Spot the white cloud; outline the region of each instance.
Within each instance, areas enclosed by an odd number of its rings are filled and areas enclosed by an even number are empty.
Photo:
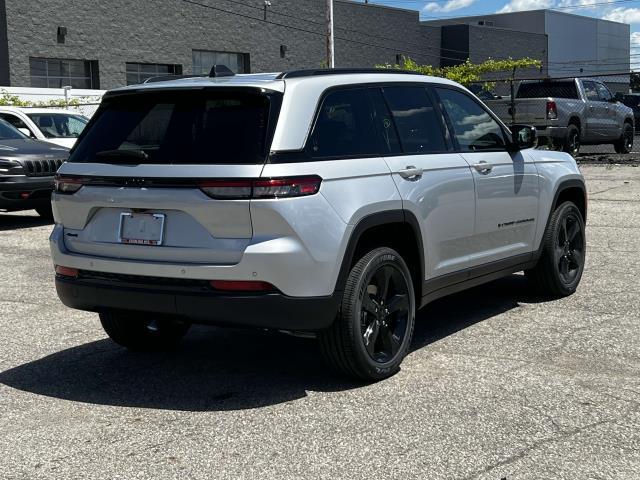
[[[457,10],[471,6],[477,0],[450,0],[443,4],[434,2],[427,3],[423,10],[429,12],[449,12]]]
[[[551,0],[512,0],[504,6],[496,13],[506,13],[527,10],[533,10],[550,8],[553,3]]]
[[[603,17],[604,19],[619,22],[631,24],[636,23],[640,23],[640,8],[629,8],[619,7],[611,10],[606,13]]]
[[[619,0],[559,0],[555,6],[562,7],[580,7],[576,10],[593,10],[597,9],[602,8],[607,4],[612,3]]]

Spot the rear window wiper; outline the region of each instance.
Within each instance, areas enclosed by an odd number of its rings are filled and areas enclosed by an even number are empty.
[[[142,150],[125,150],[115,149],[113,150],[107,150],[99,152],[95,154],[96,159],[103,160],[109,160],[124,163],[140,163],[149,160],[149,155]]]

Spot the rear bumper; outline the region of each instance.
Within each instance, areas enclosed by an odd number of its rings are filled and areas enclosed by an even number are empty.
[[[112,280],[73,278],[57,276],[55,282],[58,296],[66,306],[76,309],[97,312],[112,310],[120,310],[177,315],[188,319],[195,323],[214,325],[252,327],[286,330],[305,331],[315,331],[330,327],[338,311],[338,297],[334,295],[326,297],[288,297],[279,293],[254,295],[250,294],[221,294],[203,286],[165,283],[161,284],[131,282]]]
[[[536,133],[538,137],[542,138],[565,139],[567,131],[567,127],[559,126],[536,126]]]
[[[5,210],[25,210],[49,204],[51,201],[51,193],[53,189],[53,177],[2,176],[0,176],[0,209]]]

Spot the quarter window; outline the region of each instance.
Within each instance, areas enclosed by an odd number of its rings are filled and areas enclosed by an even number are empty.
[[[437,88],[438,95],[453,127],[455,137],[461,151],[496,150],[504,150],[506,146],[504,132],[498,123],[479,103],[464,93],[451,89]]]
[[[348,89],[329,93],[323,100],[309,143],[309,154],[313,157],[338,157],[376,155],[379,149],[373,120],[373,116],[368,94],[366,89]]]
[[[385,96],[388,102],[399,133],[404,153],[429,153],[442,152],[447,150],[442,127],[442,123],[429,98],[424,87],[389,87],[384,89]]]

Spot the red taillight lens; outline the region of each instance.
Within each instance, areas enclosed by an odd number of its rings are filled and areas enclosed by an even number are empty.
[[[199,186],[202,191],[209,196],[216,199],[247,199],[251,197],[252,187],[251,181],[237,181],[213,180],[199,183]]]
[[[83,185],[83,178],[77,178],[56,176],[54,180],[54,188],[57,193],[66,194],[72,194],[78,191]]]
[[[546,106],[547,118],[548,119],[557,119],[558,117],[557,110],[557,106],[555,101],[548,101]]]
[[[316,194],[319,190],[322,181],[320,177],[314,176],[302,177],[276,179],[258,180],[254,182],[253,189],[253,198],[283,198],[304,196]]]
[[[319,192],[322,180],[319,176],[306,176],[304,177],[292,177],[276,179],[236,180],[221,180],[203,181],[198,184],[199,188],[206,194],[211,197],[217,199],[264,199],[287,198],[313,195]]]
[[[56,264],[55,269],[56,274],[62,276],[66,277],[77,278],[79,275],[79,270],[74,268],[57,265]]]
[[[264,292],[275,291],[275,287],[269,283],[261,281],[235,281],[217,280],[213,280],[209,283],[214,289],[223,291],[244,292]]]

